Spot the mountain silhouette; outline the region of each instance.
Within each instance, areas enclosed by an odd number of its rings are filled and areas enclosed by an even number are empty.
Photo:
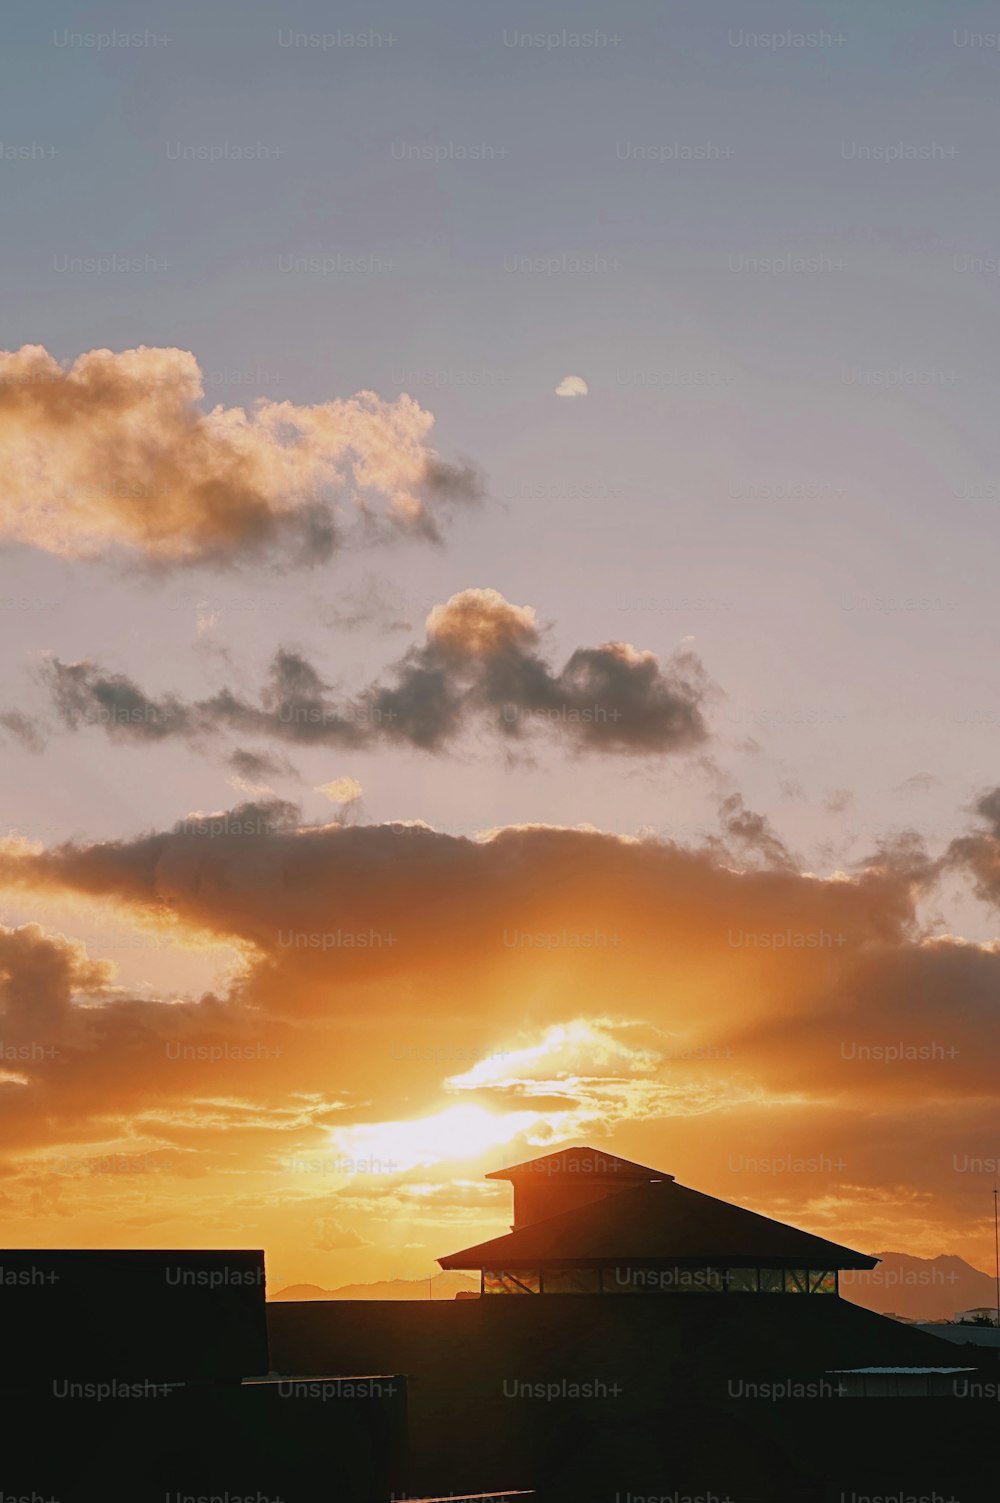
[[[404,1300],[453,1299],[459,1291],[479,1293],[479,1280],[456,1273],[441,1272],[429,1279],[395,1279],[343,1286],[333,1289],[326,1289],[313,1284],[299,1284],[288,1286],[269,1296],[269,1301],[346,1300]]]
[[[902,1315],[911,1319],[928,1320],[952,1319],[956,1313],[970,1308],[996,1305],[996,1283],[994,1277],[973,1267],[959,1256],[942,1254],[930,1260],[899,1252],[886,1251],[876,1254],[881,1260],[876,1270],[841,1273],[840,1292],[843,1297],[877,1313]]]

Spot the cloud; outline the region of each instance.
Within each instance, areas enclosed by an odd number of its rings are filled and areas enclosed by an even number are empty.
[[[720,818],[725,835],[730,841],[735,843],[743,858],[756,857],[767,867],[776,869],[795,870],[795,861],[766,818],[747,809],[740,794],[735,792],[724,800],[720,808]]]
[[[26,1026],[46,1027],[69,1015],[73,997],[79,995],[96,998],[106,995],[113,979],[113,968],[106,963],[89,960],[84,946],[61,937],[47,938],[38,924],[29,924],[17,929],[0,926],[0,995],[3,999],[4,1024],[19,1035]]]
[[[109,673],[90,661],[68,664],[52,657],[41,671],[58,715],[68,728],[97,725],[114,739],[143,743],[174,737],[199,742],[218,735],[268,736],[297,744],[353,748],[384,742],[440,753],[471,729],[484,726],[509,745],[537,734],[561,738],[582,750],[617,754],[656,755],[690,751],[708,739],[703,707],[711,691],[700,660],[690,651],[679,653],[662,665],[653,654],[619,641],[575,650],[561,669],[554,669],[543,654],[540,628],[531,607],[513,605],[493,589],[468,589],[429,612],[425,643],[408,651],[386,675],[351,700],[333,697],[330,684],[302,653],[285,647],[276,654],[256,704],[227,688],[200,702],[187,702],[172,694],[154,697],[122,673]]]
[[[569,375],[561,379],[555,390],[555,395],[572,398],[588,395],[589,390],[587,383],[582,377],[575,375]]]
[[[779,994],[762,999],[767,1009],[798,996],[797,973],[824,976],[829,962],[856,956],[859,946],[900,942],[913,915],[910,874],[885,862],[849,879],[822,881],[785,868],[740,871],[729,854],[588,832],[537,827],[506,828],[477,841],[440,834],[423,825],[299,826],[294,806],[276,801],[186,816],[170,830],[127,841],[72,843],[34,854],[11,842],[0,848],[0,882],[120,902],[171,932],[184,928],[282,960],[301,974],[326,974],[333,962],[342,981],[408,972],[450,973],[463,956],[480,955],[497,979],[555,964],[605,980],[629,975],[632,957],[659,955],[669,970],[685,971],[696,959],[703,974],[785,976]],[[845,945],[780,949],[743,942],[743,934],[774,930],[779,919],[784,930],[845,934]],[[339,931],[377,935],[367,950],[294,944],[290,935]],[[433,916],[446,911],[454,919],[454,945],[443,945]],[[703,1015],[702,999],[675,1000],[692,1019]],[[731,1004],[744,1021],[754,987]],[[591,937],[591,943],[569,944],[573,934]],[[573,1016],[580,999],[571,987]]]
[[[434,418],[407,395],[388,403],[370,391],[309,406],[262,398],[251,408],[200,408],[204,387],[201,371],[192,353],[174,348],[95,349],[62,366],[42,346],[0,353],[0,453],[5,477],[0,513],[0,536],[75,559],[129,555],[160,565],[223,564],[247,557],[304,564],[321,561],[346,539],[369,541],[398,534],[437,539],[442,515],[479,498],[482,488],[471,466],[446,464],[427,443]]]
[[[113,738],[152,742],[195,734],[199,728],[195,713],[175,695],[168,695],[157,700],[148,696],[134,681],[121,674],[106,674],[89,662],[66,664],[53,656],[43,661],[39,674],[50,692],[54,708],[65,725],[75,730],[85,725],[99,725]]]
[[[979,898],[994,906],[1000,906],[1000,786],[983,792],[974,803],[973,810],[985,828],[952,841],[943,861],[946,866],[963,871],[972,878],[974,889]]]
[[[0,1031],[4,1059],[24,1077],[24,1086],[0,1091],[0,1115],[7,1152],[62,1144],[62,1162],[43,1160],[57,1176],[90,1172],[73,1158],[81,1144],[100,1154],[109,1141],[129,1140],[128,1153],[146,1153],[154,1147],[179,1149],[200,1133],[211,1136],[216,1124],[237,1131],[247,1112],[236,1100],[209,1102],[218,1087],[219,1068],[212,1057],[254,1060],[264,1039],[280,1058],[279,1030],[264,1026],[236,1001],[228,1003],[210,994],[195,1002],[131,996],[117,983],[116,968],[108,961],[91,957],[82,942],[27,924],[16,928],[0,925]]]
[[[237,749],[232,752],[226,761],[237,777],[248,782],[260,782],[268,776],[290,778],[298,778],[298,774],[287,758],[264,752],[245,749]]]
[[[924,773],[918,773],[902,781],[894,790],[897,794],[908,794],[916,792],[927,792],[936,787],[941,786],[942,780],[934,774]]]
[[[277,796],[267,779],[272,778],[288,779],[300,783],[303,779],[289,759],[283,756],[245,749],[236,749],[226,759],[230,772],[227,780],[231,787],[251,799],[272,799]]]
[[[316,791],[323,793],[332,803],[343,806],[349,805],[360,799],[362,795],[362,786],[358,780],[349,776],[345,776],[330,781],[318,787]]]
[[[344,1176],[343,1159],[396,1160],[395,1177],[351,1173],[366,1217],[348,1230],[396,1246],[407,1214],[386,1229],[379,1219],[420,1184],[469,1178],[583,1132],[709,1191],[864,1247],[891,1242],[933,1252],[951,1237],[968,1253],[987,1232],[986,1178],[962,1166],[995,1158],[1000,948],[921,932],[916,910],[939,876],[913,837],[883,848],[851,874],[822,878],[797,870],[780,838],[740,803],[726,801],[721,840],[696,848],[584,830],[513,826],[472,841],[414,825],[301,826],[292,807],[278,802],[191,816],[170,829],[117,841],[71,842],[47,850],[0,842],[0,884],[21,907],[33,898],[99,905],[174,943],[232,945],[244,962],[228,984],[196,999],[129,996],[107,963],[73,939],[38,929],[0,930],[0,1034],[11,1079],[0,1085],[5,1191],[22,1217],[55,1186],[65,1207],[122,1208],[131,1179],[51,1172],[56,1155],[87,1164],[114,1146],[166,1166],[141,1180],[148,1211],[171,1209],[185,1174],[204,1182],[225,1220],[261,1236],[267,1212],[240,1208],[239,1189],[274,1207],[267,1245],[307,1247]],[[506,1210],[488,1202],[466,1240],[495,1231]],[[996,840],[997,797],[979,801],[988,828],[969,840]],[[993,862],[993,847],[974,845],[972,854]]]
[[[36,721],[18,711],[0,712],[0,728],[27,750],[40,751],[44,745],[44,736]]]
[[[650,1028],[651,1042],[642,1046],[630,1041],[619,1019],[575,1020],[547,1027],[535,1042],[484,1058],[466,1072],[450,1077],[445,1083],[448,1090],[488,1092],[512,1108],[545,1105],[565,1118],[566,1136],[615,1123],[653,1118],[694,1116],[766,1098],[772,1104],[780,1099],[737,1075],[721,1079],[693,1072],[682,1080],[662,1080],[662,1067],[684,1043]]]

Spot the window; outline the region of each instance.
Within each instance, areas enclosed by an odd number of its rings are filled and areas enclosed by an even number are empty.
[[[660,1270],[622,1265],[602,1267],[602,1292],[617,1294],[638,1294],[658,1292],[660,1287]]]
[[[492,1294],[538,1294],[540,1290],[540,1277],[538,1271],[520,1271],[484,1271],[483,1280],[483,1293],[487,1295]]]
[[[684,1268],[680,1267],[669,1270],[674,1276],[673,1288],[678,1292],[690,1293],[721,1293],[724,1288],[724,1276],[719,1268],[701,1266]]]
[[[618,1265],[611,1267],[605,1266],[602,1271],[602,1288],[605,1293],[637,1293],[658,1294],[723,1293],[726,1287],[727,1272],[717,1267],[676,1265],[636,1266]],[[548,1274],[545,1289],[548,1290]]]
[[[547,1294],[595,1294],[601,1291],[600,1268],[566,1268],[564,1269],[544,1269],[542,1275],[542,1293]]]
[[[546,1269],[483,1270],[482,1294],[675,1294],[706,1293],[837,1294],[837,1272],[828,1270],[802,1269],[721,1267],[704,1265],[646,1265],[613,1264],[600,1267],[565,1266]]]
[[[758,1292],[758,1277],[756,1268],[733,1268],[728,1271],[728,1288],[730,1292]]]

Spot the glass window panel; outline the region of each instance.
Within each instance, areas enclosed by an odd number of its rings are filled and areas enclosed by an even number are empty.
[[[601,1271],[601,1287],[603,1293],[620,1294],[630,1294],[656,1292],[657,1284],[649,1282],[650,1278],[656,1274],[655,1270],[631,1267],[624,1265],[604,1266]]]
[[[779,1293],[784,1292],[784,1278],[783,1271],[779,1269],[760,1268],[759,1273],[759,1292],[766,1293]]]
[[[590,1294],[599,1293],[601,1289],[600,1268],[568,1268],[566,1269],[545,1269],[543,1273],[543,1293],[548,1294]]]
[[[757,1278],[757,1270],[753,1268],[733,1268],[728,1271],[728,1287],[731,1292],[757,1292],[758,1287]]]
[[[540,1277],[538,1271],[485,1271],[483,1289],[484,1294],[536,1294],[540,1292]]]
[[[673,1265],[644,1266],[613,1265],[602,1269],[602,1288],[604,1293],[664,1293],[722,1293],[726,1286],[726,1273],[718,1267]],[[548,1288],[548,1275],[546,1275],[546,1291]]]
[[[725,1287],[723,1270],[705,1266],[664,1265],[652,1268],[631,1270],[632,1277],[637,1286],[647,1292],[664,1293],[722,1293]]]
[[[649,1287],[654,1291],[666,1293],[705,1293],[707,1288],[706,1278],[708,1269],[677,1266],[665,1266],[652,1271],[654,1280]]]
[[[785,1292],[790,1293],[799,1293],[804,1294],[809,1292],[809,1273],[805,1270],[785,1270]]]
[[[723,1291],[724,1285],[722,1271],[717,1268],[709,1267],[689,1268],[672,1269],[676,1276],[676,1282],[674,1286],[678,1292],[706,1293],[719,1293]]]
[[[837,1294],[837,1277],[836,1272],[820,1271],[810,1271],[810,1293]]]

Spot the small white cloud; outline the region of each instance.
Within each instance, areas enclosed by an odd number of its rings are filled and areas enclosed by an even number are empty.
[[[322,793],[333,803],[343,805],[348,805],[357,801],[362,795],[362,786],[355,778],[347,776],[330,781],[315,790]]]
[[[561,380],[555,389],[555,394],[564,397],[575,397],[586,396],[589,391],[587,383],[582,377],[575,375],[568,375]]]
[[[240,774],[232,773],[226,778],[229,786],[251,798],[276,797],[275,791],[268,784],[251,780]]]

